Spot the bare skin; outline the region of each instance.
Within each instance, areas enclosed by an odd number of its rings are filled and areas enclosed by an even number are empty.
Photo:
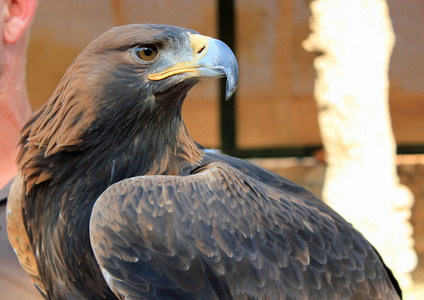
[[[0,188],[7,184],[17,173],[15,162],[17,151],[16,145],[20,135],[20,130],[31,114],[31,108],[29,103],[25,85],[25,55],[27,30],[34,14],[37,1],[22,1],[0,0],[0,7],[1,18],[0,23],[0,31],[2,34],[0,49],[0,142]]]

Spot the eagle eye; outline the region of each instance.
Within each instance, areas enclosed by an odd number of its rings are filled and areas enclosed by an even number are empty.
[[[156,46],[152,44],[153,45],[145,45],[139,46],[135,48],[135,53],[138,58],[144,61],[150,61],[154,60],[157,56],[158,54],[158,50]]]

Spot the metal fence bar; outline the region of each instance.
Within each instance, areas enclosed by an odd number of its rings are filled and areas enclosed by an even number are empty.
[[[220,126],[221,148],[224,153],[232,153],[237,149],[236,140],[237,140],[236,135],[236,92],[232,97],[230,101],[225,101],[225,87],[226,83],[224,78],[220,82]],[[236,53],[235,44],[235,5],[234,0],[218,0],[217,7],[218,5],[218,30],[219,38],[225,43]]]

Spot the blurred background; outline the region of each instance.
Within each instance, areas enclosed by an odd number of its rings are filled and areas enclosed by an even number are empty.
[[[308,188],[317,195],[321,195],[326,167],[319,127],[317,106],[314,96],[314,83],[316,74],[313,63],[318,53],[306,52],[301,43],[310,35],[310,0],[222,0],[89,0],[40,0],[31,30],[27,66],[27,85],[32,108],[36,109],[48,99],[71,62],[92,40],[112,27],[132,23],[164,23],[194,29],[202,34],[222,39],[233,48],[239,63],[240,79],[236,96],[228,102],[223,102],[219,81],[211,80],[197,85],[188,95],[183,112],[185,121],[195,140],[204,146],[221,149],[230,154],[250,159]],[[415,198],[411,219],[414,230],[415,248],[419,258],[419,267],[412,273],[415,282],[424,282],[424,181],[424,43],[424,2],[420,0],[386,0],[396,38],[390,62],[389,75],[390,84],[389,95],[390,112],[393,130],[398,147],[398,172],[401,182],[410,188]]]

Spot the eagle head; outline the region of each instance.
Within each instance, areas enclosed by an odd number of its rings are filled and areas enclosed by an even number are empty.
[[[79,159],[79,153],[83,153],[85,157],[95,158],[102,154],[102,162],[111,161],[126,151],[138,152],[144,161],[139,163],[141,169],[149,173],[162,173],[167,171],[172,160],[180,162],[185,159],[192,164],[199,160],[201,155],[184,124],[181,114],[183,101],[188,91],[203,78],[227,77],[226,99],[234,93],[238,82],[238,68],[236,59],[230,48],[220,41],[200,34],[193,30],[168,25],[134,24],[113,28],[101,35],[85,48],[70,66],[51,97],[34,115],[24,128],[21,141],[22,149],[17,161],[29,188],[33,185],[58,176],[62,173],[72,173],[74,170],[63,169],[61,159],[69,166],[69,156]],[[59,166],[58,174],[54,174],[54,168],[50,166]],[[93,151],[93,155],[85,155],[89,151]],[[91,161],[90,165],[101,168]],[[154,162],[155,166],[148,165],[148,162]],[[109,155],[108,159],[104,159],[104,155]],[[60,153],[66,154],[62,159]]]

